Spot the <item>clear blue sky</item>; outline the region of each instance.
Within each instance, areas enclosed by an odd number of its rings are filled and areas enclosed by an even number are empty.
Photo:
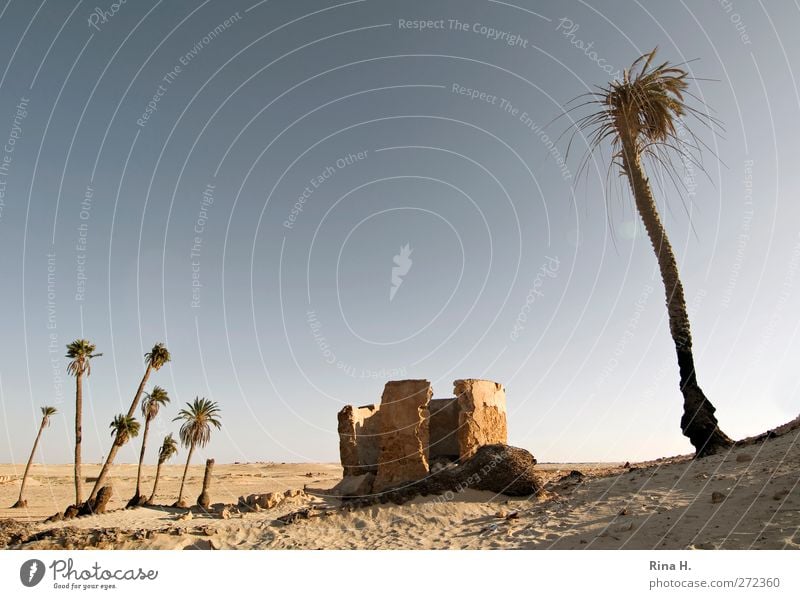
[[[570,124],[564,119],[548,126],[570,99],[607,80],[656,44],[664,61],[690,62],[695,92],[726,125],[721,137],[701,130],[707,174],[679,173],[691,185],[685,206],[671,187],[655,188],[681,268],[691,310],[699,378],[726,432],[735,438],[757,433],[797,416],[799,403],[800,231],[797,157],[800,153],[798,9],[792,3],[702,2],[363,1],[140,1],[123,3],[115,14],[109,2],[9,1],[0,6],[0,277],[3,283],[0,337],[0,462],[25,461],[44,404],[60,409],[41,445],[39,461],[68,462],[71,458],[74,382],[65,375],[64,344],[85,335],[105,354],[94,362],[84,406],[84,457],[96,462],[110,447],[109,421],[128,406],[143,369],[142,355],[155,342],[166,341],[174,361],[152,378],[174,398],[154,427],[156,437],[178,428],[169,418],[197,394],[219,402],[224,424],[203,453],[220,461],[337,461],[336,412],[344,405],[376,402],[388,378],[429,378],[438,397],[450,396],[456,378],[489,378],[507,386],[510,443],[530,449],[541,461],[640,459],[691,451],[679,428],[682,401],[655,258],[616,172],[606,186],[606,163],[590,163],[585,180],[576,181],[582,141],[564,166],[565,139],[550,145]],[[120,452],[120,461],[136,461],[138,442]]]

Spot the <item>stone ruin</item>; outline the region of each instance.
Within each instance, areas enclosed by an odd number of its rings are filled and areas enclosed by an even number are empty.
[[[341,462],[344,472],[343,480],[336,489],[341,495],[365,495],[401,485],[406,482],[423,480],[428,474],[451,464],[462,463],[473,455],[481,446],[507,443],[505,392],[501,384],[489,380],[466,379],[454,381],[454,398],[432,399],[433,391],[428,380],[411,380],[389,381],[385,386],[380,405],[346,406],[337,414]]]

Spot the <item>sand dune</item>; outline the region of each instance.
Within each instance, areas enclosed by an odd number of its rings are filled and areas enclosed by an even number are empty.
[[[323,491],[336,483],[342,471],[337,464],[252,464],[218,465],[212,489],[213,502],[234,503],[240,495],[307,487],[310,494],[285,500],[277,507],[255,513],[235,513],[228,519],[194,513],[187,521],[184,510],[147,508],[120,509],[134,490],[136,466],[123,464],[114,468],[115,496],[111,513],[44,525],[41,520],[67,505],[72,494],[71,466],[35,466],[29,486],[27,510],[0,510],[6,529],[21,528],[15,545],[25,548],[81,547],[187,549],[350,548],[354,549],[445,548],[629,549],[800,548],[800,431],[795,430],[778,438],[694,462],[685,456],[630,466],[616,464],[546,464],[537,466],[547,483],[546,497],[514,499],[488,492],[466,490],[451,497],[419,497],[403,505],[385,504],[349,509]],[[174,502],[183,467],[175,465],[165,468],[160,502]],[[16,498],[18,480],[0,482],[0,505],[10,506]],[[202,476],[201,464],[190,469],[187,498],[197,497]],[[276,518],[306,507],[310,517],[285,525]],[[0,466],[0,476],[11,476],[23,470],[17,466]],[[148,469],[145,488],[151,488],[153,469]],[[87,476],[95,475],[96,466],[85,467]],[[575,469],[583,475],[565,476]]]

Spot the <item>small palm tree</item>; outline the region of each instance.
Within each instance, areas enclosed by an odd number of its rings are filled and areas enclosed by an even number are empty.
[[[171,360],[171,355],[163,343],[156,343],[151,350],[144,355],[146,368],[126,416],[132,418],[136,410],[146,384],[152,372],[157,371],[165,364]],[[95,501],[99,489],[103,486],[104,480],[101,473],[109,469],[117,452],[111,453],[110,451],[100,475],[95,483],[89,498],[90,503]],[[116,445],[116,438],[114,442]]]
[[[682,160],[698,164],[694,156],[702,144],[692,134],[690,142],[681,137],[684,117],[691,115],[709,125],[717,122],[686,104],[683,100],[689,86],[687,72],[666,62],[656,66],[651,65],[656,54],[655,50],[636,59],[620,80],[616,80],[592,95],[587,104],[598,106],[598,110],[578,121],[579,129],[590,129],[590,152],[609,140],[613,151],[612,165],[616,165],[628,180],[636,206],[656,255],[665,290],[670,330],[676,351],[680,374],[680,388],[684,401],[681,428],[696,449],[696,458],[708,455],[732,446],[732,440],[719,429],[714,407],[701,390],[696,377],[689,318],[675,255],[662,222],[643,163],[644,157],[670,169],[670,151],[676,151]]]
[[[204,398],[196,397],[191,404],[187,403],[188,409],[182,409],[173,421],[184,420],[179,432],[180,439],[183,446],[189,449],[186,463],[177,500],[175,504],[178,507],[185,507],[183,500],[183,491],[188,469],[195,446],[204,447],[209,442],[211,434],[211,425],[220,430],[221,424],[219,417],[219,409],[217,404]]]
[[[74,473],[76,497],[76,506],[82,505],[82,473],[81,454],[82,432],[82,381],[83,375],[89,376],[91,372],[91,359],[103,355],[95,352],[96,346],[87,340],[83,339],[78,339],[67,345],[66,357],[71,359],[67,367],[68,373],[76,377],[76,399],[75,432]]]
[[[112,421],[109,426],[111,430],[111,435],[114,439],[108,458],[104,464],[98,477],[98,482],[104,482],[108,475],[109,470],[114,458],[121,447],[131,439],[139,435],[140,424],[134,417],[130,417],[124,414],[118,414]],[[90,497],[87,503],[90,510],[94,511],[94,504],[95,500]]]
[[[145,420],[145,425],[142,437],[142,442],[137,473],[136,490],[134,498],[130,502],[137,505],[143,498],[141,491],[141,476],[146,447],[146,443],[150,425],[157,415],[161,407],[169,403],[170,399],[166,390],[159,386],[155,386],[151,393],[147,394],[142,404],[142,413]]]
[[[11,507],[16,508],[20,508],[27,507],[27,502],[23,497],[25,487],[30,468],[39,442],[43,431],[45,427],[49,426],[50,421],[50,417],[54,415],[57,411],[55,407],[46,406],[41,408],[42,418],[38,432],[34,442],[32,450],[24,472],[21,484],[18,501]]]
[[[152,504],[156,495],[161,472],[161,466],[178,452],[178,445],[172,434],[170,432],[164,439],[160,448],[157,469],[152,493],[147,501],[147,504]]]

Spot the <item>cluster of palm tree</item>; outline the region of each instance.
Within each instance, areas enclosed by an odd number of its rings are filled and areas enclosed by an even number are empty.
[[[66,357],[70,359],[66,370],[76,378],[75,450],[74,455],[75,503],[68,511],[90,513],[94,511],[98,496],[106,481],[119,449],[139,435],[141,425],[134,415],[141,399],[141,410],[144,422],[135,493],[128,503],[129,507],[152,503],[156,495],[162,466],[178,452],[178,444],[171,433],[165,437],[159,451],[156,475],[151,495],[145,496],[142,492],[142,469],[145,457],[147,440],[151,425],[162,407],[171,402],[166,389],[156,385],[149,394],[145,392],[146,385],[152,373],[161,369],[172,357],[163,343],[158,343],[144,356],[146,367],[127,413],[116,415],[110,424],[112,445],[87,500],[83,499],[81,449],[82,441],[83,377],[91,375],[91,360],[102,355],[96,352],[96,345],[85,339],[78,339],[67,345]],[[184,506],[183,491],[189,465],[195,448],[205,446],[210,441],[211,427],[221,428],[218,404],[203,398],[196,397],[173,421],[182,421],[179,436],[182,445],[189,450],[176,506]],[[24,491],[31,464],[43,431],[56,411],[54,407],[42,407],[42,420],[23,476],[18,502],[12,507],[25,507]]]

